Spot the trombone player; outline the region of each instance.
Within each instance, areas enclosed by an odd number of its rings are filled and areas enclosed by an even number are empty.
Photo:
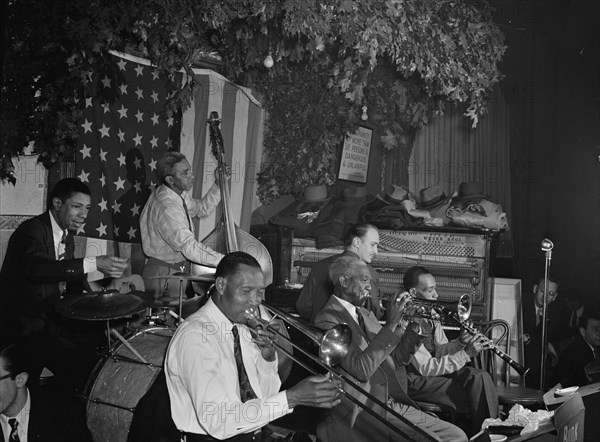
[[[367,299],[371,288],[370,272],[366,263],[355,257],[341,256],[332,263],[330,277],[334,284],[334,292],[323,308],[316,316],[315,325],[327,329],[346,322],[352,329],[352,340],[348,353],[341,361],[340,366],[367,391],[380,401],[386,403],[407,421],[401,420],[389,413],[383,415],[398,428],[411,440],[427,440],[423,432],[428,434],[429,440],[444,441],[466,441],[467,437],[461,429],[436,417],[418,410],[406,391],[406,367],[423,338],[419,335],[421,319],[415,318],[403,327],[400,326],[406,313],[411,313],[415,308],[407,307],[408,293],[398,294],[388,305],[388,320],[382,327],[374,314],[362,306]],[[322,442],[371,441],[387,441],[398,440],[398,434],[385,426],[364,410],[342,396],[340,405],[328,410],[317,425],[317,436]],[[363,396],[356,394],[353,388],[346,391],[359,399],[375,412],[382,414],[382,409]],[[421,433],[414,428],[419,426]]]
[[[165,372],[171,407],[171,415],[176,426],[186,437],[186,442],[226,440],[246,442],[263,440],[263,428],[271,421],[289,413],[298,405],[329,408],[339,404],[339,383],[325,375],[306,378],[287,390],[280,392],[281,383],[277,370],[277,354],[273,342],[275,335],[272,331],[260,330],[252,334],[247,327],[247,311],[256,309],[260,304],[265,290],[265,280],[259,263],[251,256],[243,252],[234,252],[226,255],[219,263],[216,270],[215,291],[204,306],[185,320],[177,329],[169,345],[165,359]]]
[[[437,404],[451,409],[456,412],[468,415],[472,427],[468,430],[473,434],[479,432],[484,419],[497,417],[499,405],[496,388],[489,374],[482,370],[467,366],[471,359],[489,346],[489,340],[480,334],[474,335],[463,329],[457,339],[449,341],[439,320],[426,320],[423,324],[423,332],[426,337],[416,352],[407,369],[408,379],[408,393],[413,399]],[[403,281],[404,287],[412,297],[428,301],[436,301],[438,297],[435,278],[425,267],[413,266],[406,271]]]

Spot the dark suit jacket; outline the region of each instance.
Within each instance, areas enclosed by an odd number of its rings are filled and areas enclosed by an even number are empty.
[[[333,284],[329,277],[329,270],[334,261],[341,256],[348,256],[358,258],[357,254],[349,250],[345,250],[340,254],[331,256],[316,263],[312,268],[310,273],[305,281],[301,292],[296,303],[297,310],[301,317],[309,321],[314,322],[316,316],[326,303],[333,292]],[[369,268],[371,275],[371,289],[370,293],[372,297],[379,297],[378,281],[379,279],[377,272],[369,264]],[[374,312],[378,315],[378,308]]]
[[[554,377],[555,383],[560,382],[563,387],[587,385],[589,382],[585,373],[584,367],[594,360],[594,353],[582,336],[579,336],[568,346],[560,357],[554,372]]]
[[[409,363],[416,350],[421,344],[423,338],[411,331],[404,333],[401,338],[380,325],[373,313],[361,307],[365,325],[365,331],[360,327],[340,302],[332,296],[317,315],[314,325],[328,329],[337,324],[345,323],[350,326],[352,333],[352,343],[348,353],[339,365],[356,380],[360,386],[385,404],[389,395],[401,404],[415,405],[406,393],[407,383],[405,366]],[[368,413],[342,395],[342,402],[331,410],[327,410],[323,419],[317,424],[317,436],[322,440],[352,441],[356,439],[352,428],[361,414]],[[380,408],[364,397],[351,387],[344,389],[380,414]]]
[[[0,273],[0,305],[7,315],[14,317],[42,319],[46,321],[55,314],[54,307],[59,298],[59,282],[67,280],[67,293],[81,290],[81,285],[71,283],[80,280],[84,277],[83,264],[83,259],[67,259],[59,261],[56,259],[49,211],[22,223],[11,236]],[[72,258],[74,248],[73,235],[69,233],[66,246],[66,258]]]
[[[36,390],[30,390],[31,399],[31,406],[28,429],[28,441],[33,442],[92,442],[92,437],[87,427],[83,404],[74,400],[70,401],[63,399],[53,391],[41,388]],[[5,440],[0,427],[0,440]]]

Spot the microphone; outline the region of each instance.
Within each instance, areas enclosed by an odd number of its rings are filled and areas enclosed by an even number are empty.
[[[546,238],[542,241],[541,246],[541,250],[545,252],[548,252],[552,250],[554,246],[553,242],[550,239]]]

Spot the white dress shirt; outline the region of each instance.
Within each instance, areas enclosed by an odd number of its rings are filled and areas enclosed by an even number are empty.
[[[433,321],[433,340],[436,354],[432,355],[422,343],[415,353],[411,362],[418,370],[420,375],[425,376],[440,376],[456,372],[469,362],[471,359],[464,349],[466,347],[458,341],[458,339],[449,342],[441,324],[439,321]]]
[[[61,229],[52,212],[50,212],[51,226],[52,224],[53,239],[55,251],[55,255],[57,260],[59,259],[61,254],[65,252],[66,245],[62,243],[63,235],[68,235],[68,231]],[[85,257],[83,261],[84,273],[88,274],[89,273],[97,271],[96,258],[95,256],[93,257]]]
[[[348,312],[352,317],[356,323],[359,323],[358,318],[358,316],[356,310],[357,307],[355,306],[351,303],[345,300],[334,295],[331,295],[336,299],[337,299]]]
[[[28,428],[29,418],[31,406],[31,397],[27,388],[27,399],[25,405],[17,415],[9,418],[3,414],[0,414],[0,424],[2,428],[2,432],[4,436],[4,442],[8,442],[10,434],[12,430],[10,425],[8,422],[9,419],[15,418],[19,424],[17,428],[17,432],[19,437],[20,442],[27,442],[28,438]]]
[[[186,204],[190,218],[197,217],[206,217],[214,210],[220,200],[220,191],[218,185],[214,184],[202,199],[193,199],[185,192],[179,195],[166,185],[159,186],[150,196],[140,216],[140,224],[142,247],[146,256],[158,259],[172,264],[187,260],[197,264],[217,265],[223,255],[197,241],[193,231],[193,225],[187,215],[183,206],[182,197]]]
[[[232,331],[233,324],[219,309],[210,298],[203,307],[184,321],[178,328],[169,345],[165,360],[165,375],[171,403],[171,412],[174,423],[180,431],[198,434],[208,434],[218,439],[223,439],[257,430],[272,421],[292,411],[288,406],[286,391],[279,392],[281,384],[277,371],[278,365],[277,358],[272,362],[265,361],[257,345],[252,342],[249,330],[245,325],[237,324],[244,363],[251,386],[258,398],[241,403]]]

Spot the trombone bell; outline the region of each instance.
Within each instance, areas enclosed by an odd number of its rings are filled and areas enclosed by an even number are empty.
[[[319,348],[319,359],[328,366],[333,366],[339,363],[345,357],[349,350],[352,339],[352,335],[350,327],[346,324],[338,324],[327,330],[316,327],[306,323],[276,308],[262,303],[262,305],[275,316],[271,320],[278,317],[291,326],[295,328],[315,342]],[[270,322],[260,316],[258,309],[247,309],[245,315],[248,320],[251,327],[262,326],[266,329],[277,334],[287,340],[294,346],[296,346],[288,337],[284,336],[271,326]]]

